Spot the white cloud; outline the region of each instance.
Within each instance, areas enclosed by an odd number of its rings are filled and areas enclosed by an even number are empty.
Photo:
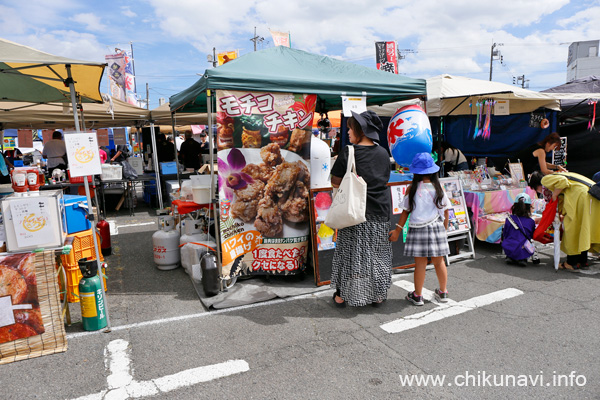
[[[137,14],[131,10],[129,6],[122,6],[121,9],[124,16],[131,18],[137,17]]]
[[[100,18],[96,15],[92,13],[82,13],[72,16],[71,20],[84,25],[87,30],[92,31],[101,31],[106,29],[106,25],[102,24]]]

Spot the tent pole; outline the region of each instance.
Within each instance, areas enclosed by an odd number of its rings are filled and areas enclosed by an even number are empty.
[[[163,208],[162,192],[161,187],[159,167],[158,162],[156,141],[154,123],[150,121],[150,128],[151,132],[150,133],[153,152],[152,151],[153,157],[153,163],[155,174],[155,178],[157,190],[157,194],[159,205],[159,209],[162,210]]]
[[[214,151],[213,134],[212,111],[212,91],[207,88],[207,108],[209,148],[210,156],[209,158],[210,162],[210,182],[211,204],[213,210],[215,229],[216,250],[217,256],[217,262],[221,287],[223,291],[222,268],[220,235],[219,214],[217,204],[217,200],[214,195],[215,194],[214,173]]]
[[[92,223],[92,235],[98,272],[97,273],[101,283],[100,285],[102,292],[105,313],[106,313],[107,326],[105,332],[111,332],[111,326],[108,308],[108,304],[103,281],[104,276],[102,272],[102,267],[100,261],[100,254],[98,240],[96,234],[96,220],[91,212],[88,217]],[[66,68],[68,77],[67,80],[69,86],[75,123],[76,132],[80,133],[78,117],[78,113],[74,83],[71,73],[71,66],[67,63]],[[91,207],[91,199],[89,185],[87,175],[83,179],[86,196],[88,206]]]
[[[172,129],[175,157],[176,164],[177,178],[180,190],[181,190],[181,176],[179,170],[179,165],[178,154],[176,137],[175,122],[175,112],[171,112],[171,117]]]
[[[71,102],[73,113],[76,132],[80,133],[79,117],[78,113],[76,95],[74,85],[74,83],[71,72],[71,65],[66,63],[66,69],[68,77],[64,83],[67,83],[70,89]]]

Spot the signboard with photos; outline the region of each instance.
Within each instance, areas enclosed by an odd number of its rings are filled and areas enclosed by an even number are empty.
[[[265,274],[287,275],[297,273],[305,268],[309,250],[309,205],[310,173],[309,168],[311,131],[317,95],[305,94],[235,91],[217,90],[217,154],[219,167],[220,195],[222,250],[222,276],[227,277],[238,275]]]

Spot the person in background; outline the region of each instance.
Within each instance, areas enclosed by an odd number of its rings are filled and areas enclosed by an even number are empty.
[[[120,162],[126,160],[129,156],[129,150],[127,145],[117,145],[116,150],[116,151],[113,157],[112,156],[110,162]]]
[[[156,142],[157,150],[157,157],[159,163],[164,162],[169,162],[175,160],[175,147],[173,143],[167,141],[166,135],[163,133],[157,134],[157,144]]]
[[[4,154],[5,158],[13,165],[15,160],[22,160],[23,158],[22,152],[17,148],[15,148],[10,150],[6,150]]]
[[[210,145],[208,141],[208,138],[206,130],[203,130],[201,134],[200,133],[200,137],[201,143],[200,141],[201,149],[201,154],[210,154]]]
[[[541,141],[534,144],[519,152],[514,157],[510,157],[512,162],[516,162],[520,161],[522,163],[525,176],[526,178],[535,171],[540,171],[544,175],[550,174],[557,171],[566,172],[565,168],[546,162],[546,157],[547,153],[560,149],[561,143],[560,136],[554,131]]]
[[[11,179],[10,172],[14,167],[12,163],[0,152],[0,184],[6,184],[11,183]]]
[[[444,163],[443,166],[445,174],[452,171],[461,171],[468,170],[469,168],[467,160],[463,153],[459,150],[446,141],[441,141],[440,145],[442,153],[442,157],[441,161]],[[437,148],[434,144],[434,150]]]
[[[101,164],[107,163],[106,162],[108,158],[107,152],[101,147],[103,146],[99,146],[99,153]]]
[[[389,241],[397,241],[409,216],[409,228],[404,249],[404,256],[413,256],[415,260],[414,277],[414,291],[408,293],[405,299],[417,306],[423,306],[424,304],[422,292],[425,280],[428,257],[430,257],[435,269],[439,285],[435,290],[435,298],[444,304],[448,301],[447,280],[447,269],[443,257],[450,253],[446,231],[448,227],[450,201],[442,188],[437,174],[440,168],[436,164],[429,153],[423,152],[415,155],[409,169],[414,175],[411,185],[407,190],[408,195],[404,197],[403,210],[396,228],[389,232]]]
[[[596,253],[600,252],[600,205],[600,201],[589,194],[589,185],[594,185],[593,181],[582,175],[570,172],[564,173],[555,173],[544,176],[539,172],[535,172],[530,178],[529,185],[540,194],[544,188],[551,192],[551,200],[558,200],[558,212],[563,222],[564,230],[561,240],[561,250],[567,254],[566,261],[560,264],[559,268],[573,271],[588,268],[588,250]],[[569,176],[587,183],[585,184],[568,178]]]
[[[200,160],[200,156],[202,145],[193,139],[193,135],[191,131],[185,131],[185,141],[181,145],[179,153],[179,158],[183,163],[184,167],[196,170],[200,168],[201,163]]]
[[[54,168],[55,169],[58,168],[63,170],[67,170],[66,147],[64,142],[62,139],[62,133],[59,131],[54,131],[52,135],[52,139],[45,144],[42,152],[42,156],[47,159],[47,169],[50,174]]]
[[[526,260],[532,256],[525,248],[525,241],[531,241],[535,227],[535,222],[531,217],[531,213],[532,201],[529,195],[525,193],[519,193],[515,198],[514,204],[511,208],[511,215],[506,219],[502,233],[502,241],[501,245],[507,257],[507,262],[513,264],[521,266],[526,266]],[[539,258],[533,259],[534,263],[539,263]]]
[[[356,172],[367,183],[366,218],[365,222],[339,230],[332,265],[331,285],[335,290],[333,297],[334,304],[340,308],[347,304],[351,306],[363,306],[369,304],[376,306],[387,299],[387,292],[391,285],[392,249],[388,237],[391,200],[390,190],[387,184],[390,174],[389,155],[385,149],[378,145],[379,133],[383,126],[377,114],[371,111],[367,111],[360,114],[353,112],[347,123],[350,142],[354,145]],[[345,146],[341,151],[331,171],[332,176],[331,181],[334,188],[338,188],[347,169],[349,150]]]

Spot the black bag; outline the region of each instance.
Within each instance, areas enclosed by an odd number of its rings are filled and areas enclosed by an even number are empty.
[[[600,200],[600,183],[596,183],[593,185],[587,182],[577,178],[570,176],[561,174],[561,175],[566,177],[570,180],[578,182],[583,184],[589,187],[588,193],[593,197],[598,200]]]
[[[129,164],[127,160],[123,160],[119,162],[123,167],[123,178],[126,179],[137,179],[138,175],[134,168]]]

